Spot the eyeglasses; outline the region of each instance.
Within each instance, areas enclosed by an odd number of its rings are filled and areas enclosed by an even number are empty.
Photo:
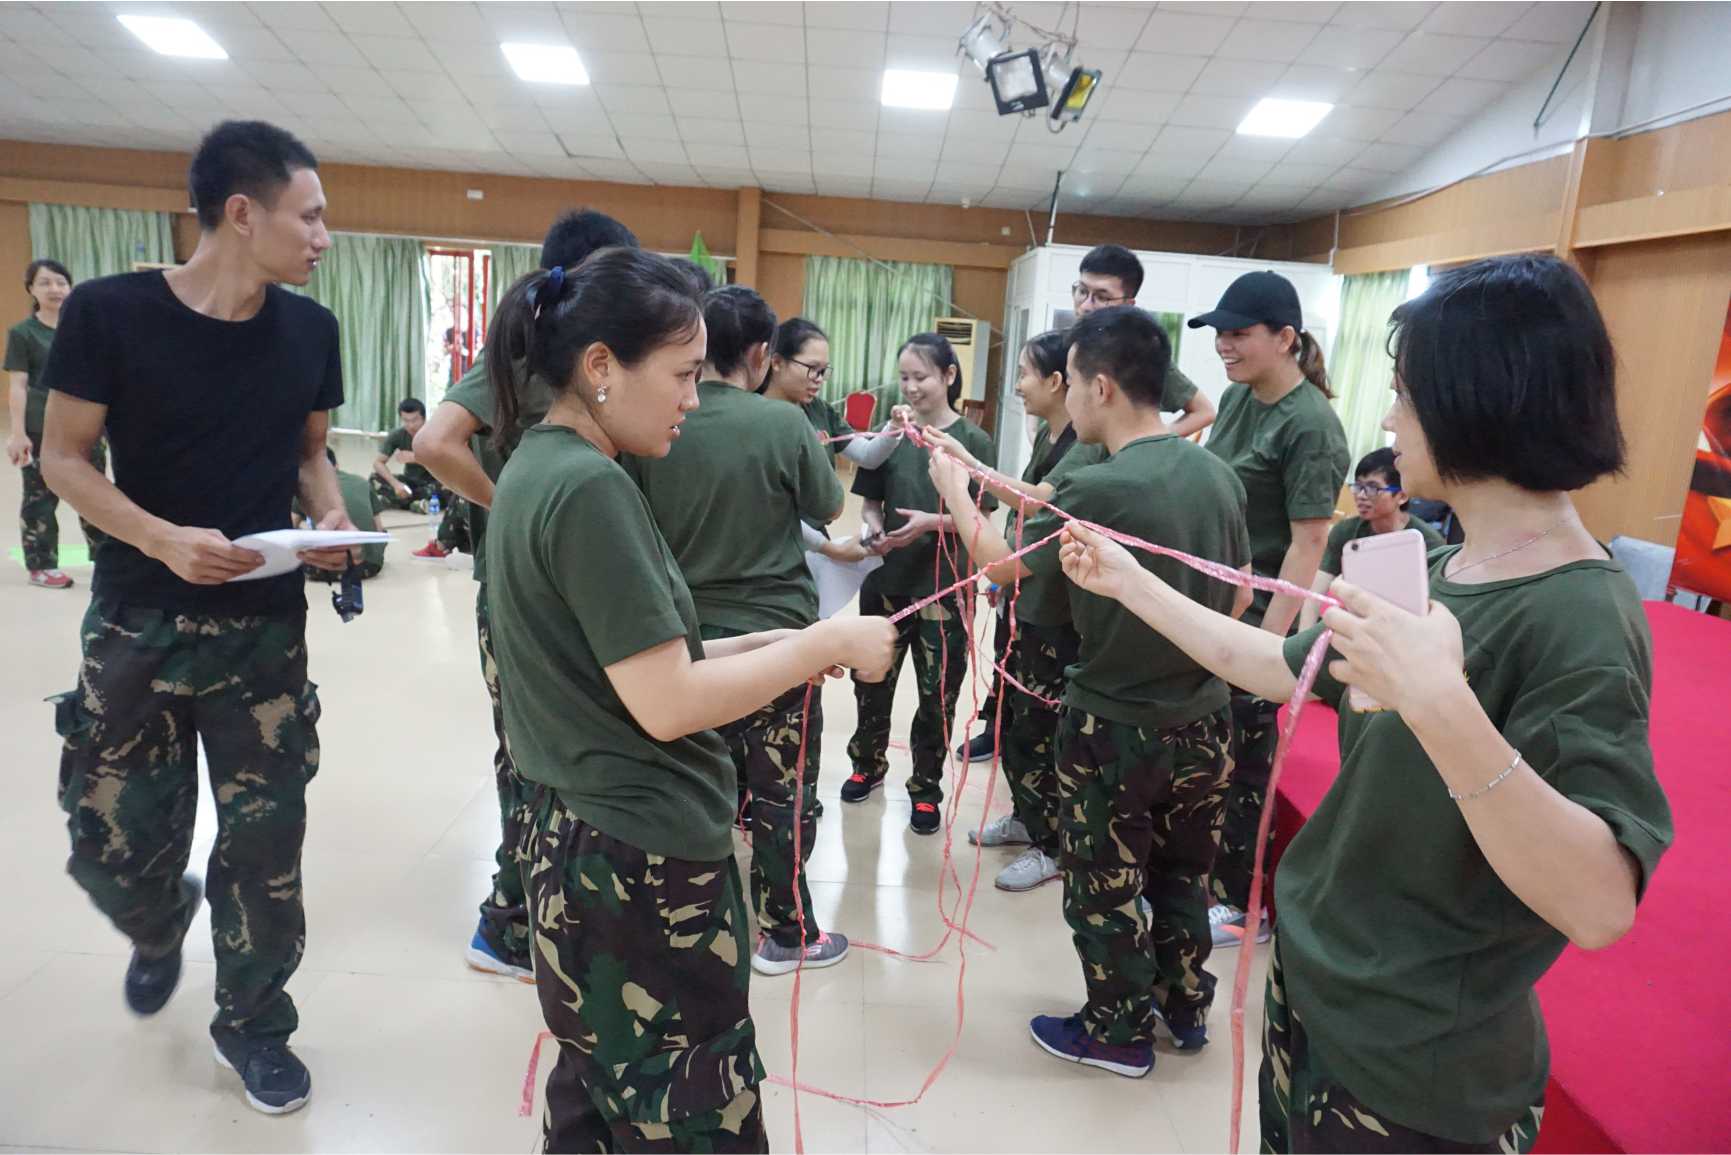
[[[810,380],[820,384],[826,379],[831,367],[823,364],[810,364],[790,357],[786,359],[792,364],[797,365],[805,369]]]
[[[1133,298],[1126,296],[1113,296],[1102,289],[1091,289],[1080,280],[1072,284],[1071,288],[1073,301],[1078,305],[1091,300],[1096,306],[1105,307],[1128,302]]]
[[[1381,493],[1397,493],[1402,491],[1396,486],[1385,486],[1372,483],[1355,483],[1350,487],[1352,493],[1357,497],[1370,499]]]

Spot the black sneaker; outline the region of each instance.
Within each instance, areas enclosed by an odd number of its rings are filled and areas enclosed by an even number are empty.
[[[994,736],[992,728],[988,727],[985,731],[958,747],[956,753],[957,758],[965,762],[974,763],[989,761],[993,758],[995,753]]]
[[[214,1053],[218,1063],[240,1075],[249,1105],[262,1113],[274,1115],[288,1114],[304,1106],[310,1097],[311,1083],[309,1071],[282,1040],[250,1040],[235,1038],[225,1047],[222,1041],[215,1042]]]
[[[857,803],[863,801],[884,784],[884,776],[869,776],[862,772],[855,772],[844,783],[840,792],[842,800],[849,803]]]
[[[822,800],[818,799],[814,803],[810,810],[810,812],[814,818],[821,818],[824,814],[824,805]]]
[[[177,988],[182,968],[182,946],[186,932],[195,918],[203,898],[202,881],[196,876],[188,874],[181,881],[182,891],[188,901],[179,940],[170,952],[157,958],[146,958],[135,947],[124,981],[125,1000],[130,1010],[140,1016],[150,1016],[160,1012]]]
[[[910,827],[916,834],[929,835],[937,832],[941,824],[941,819],[938,806],[932,803],[920,802],[913,805],[910,821]]]

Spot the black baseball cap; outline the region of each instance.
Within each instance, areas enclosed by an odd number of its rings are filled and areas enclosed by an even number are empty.
[[[1247,273],[1239,277],[1226,289],[1213,311],[1188,319],[1187,326],[1192,329],[1208,326],[1225,331],[1243,329],[1258,324],[1266,324],[1277,331],[1287,326],[1303,330],[1302,307],[1294,286],[1284,277],[1270,270]]]

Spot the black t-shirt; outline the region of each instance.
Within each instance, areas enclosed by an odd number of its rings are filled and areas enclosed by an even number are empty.
[[[310,413],[337,408],[344,399],[335,316],[314,301],[268,285],[264,304],[253,318],[235,323],[199,314],[177,299],[160,271],[146,271],[85,281],[66,300],[45,375],[48,388],[108,407],[106,425],[116,486],[141,508],[176,525],[217,529],[230,538],[292,526],[290,506],[296,494],[302,434]],[[305,608],[300,571],[274,578],[212,586],[190,584],[128,544],[114,540],[98,552],[92,593],[121,603],[197,614],[246,615],[297,612]]]
[[[1076,438],[1074,426],[1070,423],[1056,441],[1048,441],[1047,451],[1043,457],[1036,456],[1025,476],[1025,480],[1036,485],[1041,484],[1074,445]]]

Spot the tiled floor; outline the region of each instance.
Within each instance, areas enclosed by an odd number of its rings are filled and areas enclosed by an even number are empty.
[[[491,731],[473,645],[473,585],[466,572],[407,557],[424,539],[412,523],[399,531],[386,571],[368,586],[366,615],[345,626],[329,611],[323,589],[310,588],[310,648],[324,706],[322,770],[312,788],[305,865],[309,929],[307,957],[291,986],[304,1020],[295,1042],[316,1080],[312,1103],[294,1116],[267,1119],[246,1107],[232,1075],[213,1064],[206,1030],[214,981],[206,917],[193,928],[181,990],[161,1016],[142,1022],[126,1013],[119,993],[127,946],[64,875],[65,833],[53,796],[57,749],[44,696],[72,686],[89,571],[72,594],[29,589],[19,569],[0,568],[0,729],[8,756],[0,764],[0,907],[8,930],[0,957],[0,1144],[34,1149],[288,1151],[390,1150],[527,1151],[536,1145],[539,1121],[516,1113],[539,1012],[529,987],[468,972],[462,962],[497,835],[490,771]],[[1226,999],[1235,952],[1219,957],[1213,1045],[1194,1057],[1161,1048],[1153,1075],[1138,1082],[1061,1063],[1038,1051],[1026,1035],[1031,1014],[1075,1009],[1083,986],[1053,884],[1025,896],[996,892],[989,882],[1008,852],[985,851],[970,928],[995,949],[969,943],[964,984],[966,1019],[954,1057],[918,1106],[874,1111],[802,1095],[803,1138],[812,1151],[1220,1151],[1225,1145],[1231,1066]],[[903,962],[861,950],[839,967],[805,976],[800,1011],[800,1080],[864,1099],[911,1098],[955,1038],[962,957],[954,940],[934,962]],[[838,802],[854,708],[847,683],[830,684],[821,791],[828,807],[809,872],[823,924],[901,950],[926,951],[942,936],[937,907],[943,838],[910,834],[900,780],[906,755],[892,752],[892,787],[856,808]],[[791,978],[754,981],[753,1000],[764,1061],[773,1073],[788,1074]],[[1254,1058],[1260,1023],[1261,965],[1256,966],[1246,1024],[1252,1057],[1245,1142],[1254,1144]],[[767,1090],[772,1148],[794,1148],[791,1094]],[[16,545],[17,471],[0,470],[1,543]],[[991,769],[977,765],[969,775],[961,821],[978,822]],[[953,851],[965,886],[976,866],[959,823]],[[207,854],[214,827],[206,797],[193,862]],[[911,676],[898,697],[898,734],[911,713]],[[67,541],[78,542],[76,522],[62,510]],[[991,809],[1008,807],[1001,781]]]

